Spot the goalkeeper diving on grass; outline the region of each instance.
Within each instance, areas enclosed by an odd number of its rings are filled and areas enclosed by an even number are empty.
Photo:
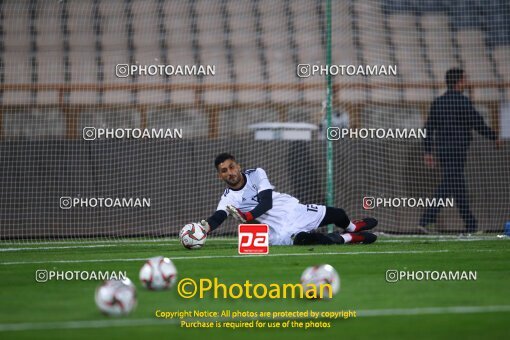
[[[343,209],[321,205],[309,204],[301,204],[295,197],[274,191],[265,171],[261,168],[242,170],[233,155],[226,153],[222,153],[215,158],[215,165],[219,178],[226,183],[227,187],[222,195],[216,211],[212,216],[199,222],[208,234],[217,228],[231,215],[242,223],[258,222],[269,226],[269,245],[312,245],[316,244],[325,245],[355,243],[374,243],[378,237],[367,230],[373,229],[377,224],[377,220],[369,217],[359,221],[351,221]],[[314,232],[318,227],[334,223],[340,230],[327,234]]]

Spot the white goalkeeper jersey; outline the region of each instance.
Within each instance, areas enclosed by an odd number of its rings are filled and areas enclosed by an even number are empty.
[[[270,227],[270,243],[275,244],[290,244],[290,236],[297,231],[315,229],[320,221],[324,216],[325,210],[322,206],[318,210],[316,206],[312,208],[300,204],[298,199],[290,195],[273,191],[272,194],[272,208],[256,219],[261,223],[266,224]],[[236,190],[229,188],[226,189],[221,197],[217,210],[222,210],[229,214],[226,208],[228,205],[232,205],[244,212],[248,212],[254,209],[258,204],[258,194],[262,191],[274,188],[269,181],[266,172],[261,168],[245,170],[243,173],[246,179],[245,185],[240,189]],[[310,217],[304,213],[311,210],[314,216]]]

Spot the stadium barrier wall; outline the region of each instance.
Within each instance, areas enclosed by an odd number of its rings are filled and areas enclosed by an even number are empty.
[[[25,140],[0,141],[1,194],[0,199],[0,238],[11,238],[102,236],[115,237],[176,235],[182,225],[206,217],[214,211],[225,186],[217,179],[213,163],[214,155],[227,150],[236,155],[245,168],[260,166],[266,169],[276,190],[294,195],[304,203],[324,203],[325,191],[325,147],[323,141],[255,141],[251,143],[239,143],[234,138],[213,140],[136,140],[114,141],[52,140],[37,141]],[[336,206],[343,207],[352,219],[370,215],[380,219],[379,231],[414,233],[422,208],[378,208],[365,211],[362,206],[363,196],[403,197],[432,197],[440,176],[438,170],[425,169],[422,159],[422,145],[420,141],[354,140],[341,140],[334,144]],[[466,174],[472,209],[482,229],[497,231],[510,219],[507,203],[510,192],[510,184],[507,172],[510,167],[510,158],[496,160],[489,156],[494,147],[491,142],[475,137],[468,159]],[[59,200],[61,196],[84,197],[148,197],[151,201],[151,208],[74,208],[67,210],[59,208]],[[441,215],[440,224],[445,231],[456,231],[452,226],[463,226],[456,209],[448,209]],[[221,232],[234,235],[234,223],[229,221]],[[488,174],[480,173],[480,163]],[[377,154],[384,149],[384,158]]]

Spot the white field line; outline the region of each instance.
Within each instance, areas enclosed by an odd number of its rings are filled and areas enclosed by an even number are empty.
[[[421,234],[414,235],[396,234],[387,233],[383,232],[379,232],[375,231],[378,236],[385,238],[418,239],[416,238],[429,239],[447,239],[452,240],[475,239],[497,239],[497,234],[495,233],[477,234],[473,235],[459,234],[431,234],[427,235]]]
[[[52,322],[22,323],[0,324],[0,331],[16,331],[39,330],[66,329],[86,329],[101,328],[118,327],[141,326],[172,323],[170,324],[177,324],[179,320],[159,320],[155,318],[151,319],[120,319],[116,320],[108,319],[84,321],[74,321]]]
[[[8,248],[0,248],[0,252],[15,252],[19,251],[48,250],[72,249],[89,248],[107,248],[123,246],[125,245],[113,244],[109,245],[101,244],[98,245],[87,245],[65,246],[54,246],[34,247],[30,247]],[[167,244],[167,246],[176,246],[179,244]],[[146,243],[142,246],[148,246]],[[153,243],[152,246],[156,246]]]
[[[443,249],[445,250],[433,250],[399,251],[372,251],[350,252],[331,252],[309,253],[288,253],[259,255],[214,255],[192,256],[183,256],[171,257],[172,260],[184,260],[207,259],[230,258],[247,258],[268,257],[304,256],[340,255],[374,255],[397,254],[415,254],[438,253],[442,253],[451,252],[451,250]],[[58,260],[36,261],[24,261],[0,262],[0,265],[12,265],[35,264],[66,263],[80,263],[103,262],[123,262],[144,261],[148,258],[125,258],[119,259],[97,259],[75,260]],[[508,251],[508,249],[501,250],[489,249],[475,249],[469,251],[479,253],[488,252],[495,252]]]
[[[104,244],[94,245],[85,245],[63,246],[55,246],[33,247],[29,247],[7,248],[0,248],[0,252],[14,252],[18,251],[49,250],[71,249],[90,248],[99,248],[122,247],[126,246],[143,247],[157,247],[170,246],[174,247],[177,246],[182,247],[181,243],[170,243],[166,242],[164,243],[145,243],[123,244],[112,244],[108,245]],[[237,242],[223,242],[220,244],[231,245],[237,245]]]
[[[73,245],[69,246],[63,245],[46,246],[42,247],[23,247],[23,244],[18,247],[4,248],[0,247],[0,252],[8,252],[29,250],[44,250],[67,249],[96,248],[130,247],[140,247],[155,246],[164,247],[168,246],[173,247],[177,246],[182,247],[180,241],[175,242],[163,241],[156,243],[157,242],[145,243],[122,243],[102,244],[80,245]],[[237,242],[213,242],[223,245],[237,245]]]
[[[18,246],[22,245],[27,246],[34,245],[32,246],[45,245],[61,245],[102,244],[102,243],[109,244],[125,244],[148,243],[158,243],[175,242],[179,242],[179,240],[176,236],[171,238],[145,239],[128,238],[120,239],[103,239],[99,240],[95,239],[67,240],[58,240],[50,241],[46,240],[36,241],[0,241],[0,245],[7,245]],[[229,241],[236,240],[236,237],[211,237],[212,240],[217,241]]]
[[[502,239],[496,238],[477,238],[473,237],[469,238],[447,239],[394,239],[382,238],[380,236],[376,242],[379,243],[407,243],[430,242],[462,242],[485,241],[499,241]]]
[[[213,255],[191,256],[183,256],[171,257],[172,260],[185,260],[208,259],[231,258],[247,258],[270,257],[313,256],[336,255],[376,255],[399,254],[417,254],[440,253],[446,253],[452,251],[444,249],[446,250],[433,250],[385,251],[368,251],[346,252],[331,252],[309,253],[288,253],[259,255]],[[119,258],[115,259],[90,259],[62,260],[28,261],[0,262],[0,265],[16,265],[39,264],[66,263],[86,263],[109,262],[123,262],[144,261],[148,258]],[[476,250],[471,250],[471,252],[497,252],[502,250],[486,249],[480,249]]]
[[[22,247],[0,248],[0,252],[9,252],[30,251],[49,250],[72,249],[102,248],[111,248],[128,246],[133,247],[162,247],[164,246],[177,247],[175,246],[182,247],[180,242],[167,242],[155,243],[134,243],[118,244],[120,243],[108,244],[82,245],[44,246]],[[413,240],[378,240],[377,243],[416,243],[419,241]],[[237,242],[218,242],[222,245],[237,245]],[[445,240],[437,240],[440,241],[447,241]],[[215,240],[214,243],[217,243]]]
[[[35,244],[20,244],[12,244],[12,246],[18,245],[20,247],[1,248],[2,244],[0,241],[0,252],[13,252],[20,251],[43,250],[71,249],[90,248],[103,248],[129,246],[139,247],[154,246],[180,246],[180,241],[176,239],[163,240],[155,241],[139,241],[133,242],[113,241],[109,244],[91,244],[87,245],[82,243],[78,245],[67,245],[72,243],[41,243],[50,246],[38,246]],[[456,241],[461,242],[484,241],[499,241],[502,239],[494,238],[460,238],[454,239],[450,238],[426,239],[390,239],[386,237],[380,237],[377,241],[377,243],[415,243],[428,241],[441,242],[449,242]],[[219,243],[222,245],[237,245],[237,242],[232,242],[236,239],[229,238],[227,239],[212,239],[211,243]]]
[[[88,239],[70,240],[60,240],[50,241],[46,240],[36,241],[0,241],[0,245],[24,246],[28,246],[32,245],[36,246],[45,245],[68,245],[99,244],[103,243],[107,244],[111,244],[115,243],[120,244],[153,243],[179,242],[180,241],[176,238],[144,239],[120,239],[112,239],[92,240]],[[385,239],[406,240],[427,239],[439,241],[459,241],[500,240],[497,236],[491,234],[484,236],[470,236],[448,235],[394,235],[383,233],[379,233],[379,242]],[[210,240],[219,241],[228,241],[232,242],[238,239],[235,237],[215,237]]]
[[[463,306],[441,307],[433,307],[397,309],[362,310],[361,310],[356,314],[362,317],[377,316],[394,316],[415,315],[438,314],[458,314],[481,313],[504,312],[510,312],[510,305],[495,305],[491,306]]]
[[[0,324],[0,332],[13,331],[48,330],[65,329],[84,329],[101,328],[124,327],[156,325],[178,324],[179,320],[175,319],[165,320],[154,318],[147,318],[143,319],[123,319],[117,320],[107,319],[95,320],[73,321],[51,322],[8,323]],[[491,306],[463,306],[441,307],[408,308],[392,309],[383,309],[361,310],[356,311],[356,318],[386,316],[432,315],[451,314],[493,313],[498,312],[510,312],[510,305],[495,305]],[[237,319],[233,321],[245,321],[254,319]],[[209,319],[200,321],[212,321]]]

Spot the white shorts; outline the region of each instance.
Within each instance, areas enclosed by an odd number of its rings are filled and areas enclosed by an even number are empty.
[[[309,232],[318,228],[326,213],[326,206],[322,205],[307,204],[309,205],[298,204],[293,212],[292,216],[289,216],[288,224],[285,226],[277,228],[273,228],[269,225],[269,245],[292,245],[293,241],[292,237],[299,232]]]

